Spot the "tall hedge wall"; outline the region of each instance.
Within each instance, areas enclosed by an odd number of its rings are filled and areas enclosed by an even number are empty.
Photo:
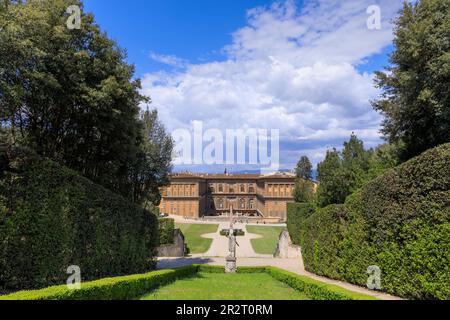
[[[301,226],[304,221],[315,212],[315,206],[309,203],[287,203],[287,227],[293,243],[300,246],[301,240]]]
[[[82,279],[86,280],[110,276],[140,273],[150,270],[154,267],[154,248],[158,242],[157,220],[154,214],[130,204],[121,197],[93,183],[74,172],[51,161],[27,154],[11,159],[13,169],[0,179],[0,290],[15,289],[37,288],[55,284],[64,283],[69,275],[65,273],[69,265],[80,266]]]
[[[382,273],[382,290],[402,297],[418,299],[450,299],[450,143],[431,150],[390,171],[366,185],[358,192],[348,198],[345,205],[331,206],[318,210],[302,224],[297,234],[303,234],[301,241],[303,256],[306,268],[315,273],[365,286],[368,278],[367,268],[372,265],[380,266]]]

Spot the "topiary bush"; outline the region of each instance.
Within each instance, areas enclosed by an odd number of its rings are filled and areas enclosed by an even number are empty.
[[[173,219],[167,218],[161,218],[163,219],[158,219],[159,241],[159,246],[163,246],[172,245],[174,242],[174,236],[175,224]]]
[[[367,268],[373,265],[380,266],[382,274],[382,290],[403,297],[417,299],[450,299],[450,143],[428,151],[394,169],[388,171],[383,175],[365,185],[362,189],[348,198],[345,205],[331,206],[318,210],[302,223],[295,236],[301,237],[302,252],[306,268],[315,273],[365,286],[368,278]]]
[[[76,265],[80,267],[83,280],[95,279],[108,276],[113,276],[146,272],[154,268],[154,250],[158,242],[157,220],[154,214],[130,203],[116,194],[80,176],[75,172],[50,161],[28,153],[19,153],[10,159],[9,165],[12,169],[4,174],[0,181],[0,290],[12,290],[44,287],[49,285],[65,283],[68,275],[66,271],[69,266]]]

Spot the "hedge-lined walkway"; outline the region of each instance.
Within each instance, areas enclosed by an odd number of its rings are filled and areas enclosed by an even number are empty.
[[[318,280],[328,284],[333,284],[348,290],[355,292],[369,295],[381,300],[401,300],[400,298],[380,292],[374,291],[347,283],[315,275],[305,270],[301,259],[288,259],[266,258],[239,258],[237,261],[238,267],[246,267],[271,266],[286,270],[300,275],[304,275],[316,280]],[[185,258],[160,258],[158,261],[158,269],[169,269],[198,264],[214,265],[219,266],[225,265],[225,258],[219,257],[187,257]]]
[[[247,233],[246,225],[237,224],[235,227],[246,231],[246,237],[236,237],[239,244],[237,251],[238,260],[237,264],[241,267],[271,266],[286,270],[300,275],[304,275],[323,282],[336,285],[348,290],[369,295],[382,300],[400,300],[400,298],[380,292],[370,290],[362,287],[316,275],[305,270],[302,259],[281,259],[275,258],[271,255],[260,255],[255,252],[251,244],[251,240],[261,236]],[[229,227],[229,222],[224,222],[220,224],[217,233],[204,235],[202,237],[213,239],[211,246],[207,253],[194,255],[184,258],[158,258],[158,269],[169,269],[196,264],[218,265],[220,266],[225,265],[225,258],[228,253],[228,239],[220,234],[220,230]],[[184,219],[177,217],[170,217],[175,219],[177,222],[202,224],[218,224],[215,223]]]

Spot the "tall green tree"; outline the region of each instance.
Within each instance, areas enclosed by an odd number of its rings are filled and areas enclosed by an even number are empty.
[[[358,189],[363,185],[366,180],[369,167],[369,153],[364,149],[364,145],[363,141],[358,138],[353,132],[348,142],[344,142],[344,148],[342,152],[342,170],[344,170],[347,178],[347,182],[349,186],[349,192],[352,193]]]
[[[315,188],[314,184],[312,181],[312,164],[307,156],[302,156],[298,162],[295,170],[296,174],[296,178],[294,190],[293,194],[295,202],[306,203],[313,202],[314,200],[315,192],[314,188]]]
[[[306,180],[312,180],[312,165],[308,157],[306,156],[302,156],[297,164],[295,171],[296,173],[297,178],[298,178]]]
[[[324,207],[331,204],[335,204],[344,203],[345,199],[350,193],[350,188],[346,173],[343,167],[342,159],[340,153],[335,149],[327,151],[325,160],[318,164],[318,167],[317,171],[319,184],[317,192],[317,201],[319,206]]]
[[[360,188],[367,182],[380,174],[392,164],[388,162],[388,151],[395,150],[392,148],[389,149],[386,147],[382,149],[378,148],[374,150],[365,150],[363,141],[358,138],[356,134],[352,133],[350,139],[344,143],[344,147],[341,153],[334,149],[328,151],[325,160],[318,165],[318,177],[319,185],[317,193],[317,198],[319,206],[326,206],[330,204],[335,204],[344,203],[347,196],[351,194]]]
[[[394,45],[395,49],[390,58],[391,66],[384,72],[376,72],[376,86],[382,89],[383,93],[380,99],[373,102],[374,108],[385,116],[385,120],[383,124],[383,133],[390,142],[402,142],[404,147],[401,153],[403,161],[435,146],[450,141],[450,88],[449,84],[450,74],[450,0],[419,0],[414,3],[405,2],[403,9],[395,24],[395,36]]]
[[[159,205],[161,198],[159,188],[169,183],[169,176],[172,166],[172,155],[174,144],[173,140],[167,132],[165,128],[158,118],[158,112],[155,110],[151,111],[147,110],[142,114],[142,139],[137,159],[133,166],[133,198],[138,201],[144,204],[149,203],[153,205]]]
[[[146,193],[145,189],[154,190],[150,185],[163,183],[166,167],[151,163],[153,171],[161,169],[160,173],[152,172],[154,182],[150,183],[147,169],[142,167],[142,154],[146,155],[148,161],[154,161],[145,149],[147,144],[158,143],[151,140],[155,136],[145,137],[145,125],[140,118],[140,104],[149,102],[148,98],[139,93],[141,85],[139,80],[134,79],[134,67],[126,62],[126,53],[99,28],[91,14],[82,14],[80,30],[67,28],[68,15],[66,11],[69,6],[78,5],[83,12],[83,3],[79,0],[30,0],[25,2],[11,1],[0,12],[0,123],[14,134],[14,140],[20,139],[21,144],[35,150],[38,154],[52,159],[79,172],[88,178],[124,196],[136,201],[136,195]],[[141,183],[139,193],[133,187]]]

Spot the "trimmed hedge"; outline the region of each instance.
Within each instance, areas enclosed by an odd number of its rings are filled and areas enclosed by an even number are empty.
[[[109,278],[81,284],[81,290],[69,290],[66,285],[51,287],[44,289],[32,291],[24,291],[4,296],[0,296],[0,300],[124,300],[135,299],[171,282],[188,277],[193,276],[199,272],[210,273],[224,273],[224,267],[204,265],[194,265],[178,269],[157,271],[145,274],[136,275],[113,278]],[[373,297],[358,293],[349,291],[334,285],[327,284],[310,278],[305,276],[302,276],[273,267],[240,267],[237,273],[266,273],[270,275],[275,279],[288,285],[294,289],[305,293],[310,298],[314,300],[376,300]]]
[[[159,287],[170,283],[179,279],[194,275],[198,272],[198,266],[190,266],[178,269],[156,271],[143,274],[112,278],[108,278],[81,284],[81,289],[77,290],[69,290],[66,285],[61,285],[33,291],[23,291],[4,296],[0,296],[0,300],[128,300],[135,299],[146,294]]]
[[[360,285],[366,285],[368,277],[367,268],[372,265],[380,266],[382,273],[382,290],[403,297],[417,299],[450,299],[450,144],[446,144],[426,152],[377,178],[366,185],[358,192],[348,198],[345,205],[331,206],[318,210],[302,224],[301,230],[296,236],[303,235],[301,244],[305,266],[311,272]]]
[[[235,237],[238,236],[245,236],[245,231],[244,231],[241,229],[234,229],[234,233],[233,231]],[[229,229],[224,229],[220,231],[220,235],[222,236],[226,236],[228,237],[229,235],[229,231],[230,233]]]
[[[300,245],[301,243],[301,237],[302,223],[310,216],[315,212],[315,205],[308,203],[287,203],[287,227],[293,244]]]
[[[266,272],[276,279],[286,284],[295,289],[308,295],[312,300],[378,300],[374,297],[359,293],[350,291],[335,285],[329,284],[304,276],[299,275],[280,269],[273,267],[266,267]]]
[[[173,219],[167,218],[160,218],[162,219],[158,219],[159,239],[159,246],[166,246],[174,244],[174,237],[175,223]]]
[[[155,215],[128,202],[116,194],[80,176],[75,172],[54,162],[28,154],[10,158],[10,165],[14,168],[0,179],[0,291],[37,288],[64,283],[69,276],[66,271],[69,266],[76,265],[80,267],[83,280],[98,279],[104,277],[147,272],[155,267],[154,249],[157,245],[158,239],[157,223]]]

